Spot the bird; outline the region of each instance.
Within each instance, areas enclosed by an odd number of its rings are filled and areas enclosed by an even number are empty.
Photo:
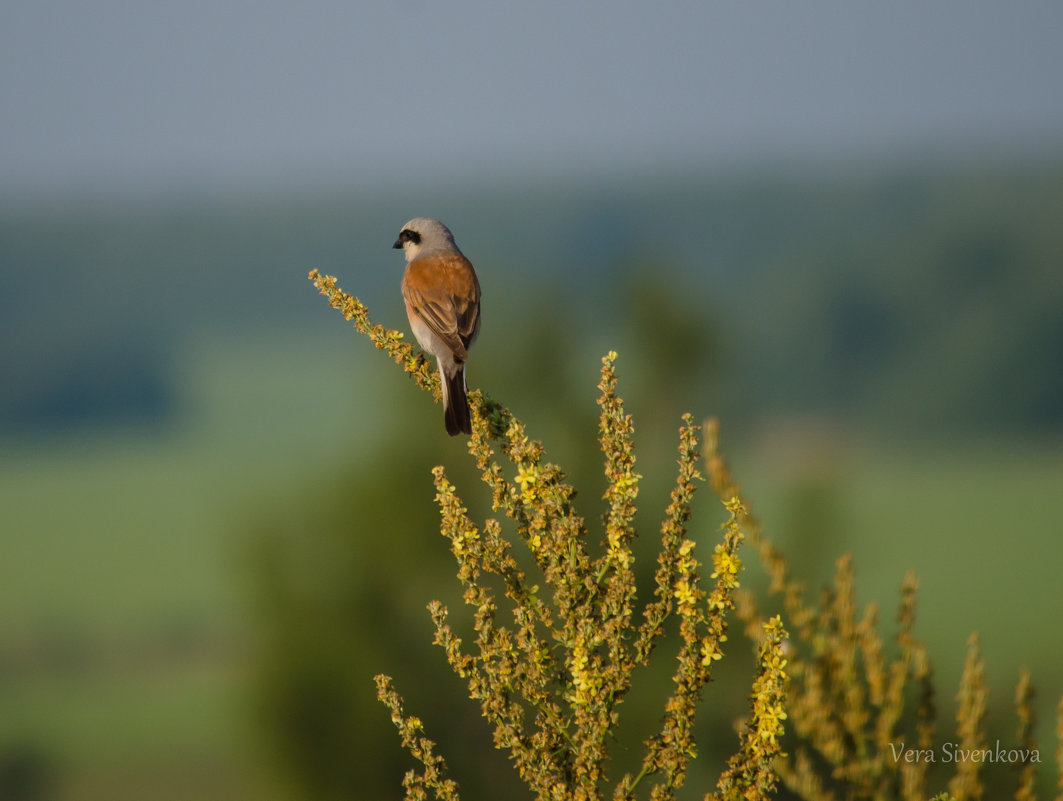
[[[441,381],[446,431],[452,436],[472,433],[465,374],[468,352],[478,335],[481,322],[480,302],[481,292],[477,276],[472,264],[459,249],[450,230],[438,220],[419,216],[404,224],[393,247],[404,251],[406,266],[401,285],[410,327],[421,347],[436,357]]]

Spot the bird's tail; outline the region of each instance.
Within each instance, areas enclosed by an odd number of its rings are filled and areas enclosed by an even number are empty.
[[[447,375],[446,371],[440,370],[442,387],[446,429],[449,435],[455,436],[461,433],[472,434],[469,404],[467,398],[464,372],[464,364],[457,364],[456,369],[452,375]]]

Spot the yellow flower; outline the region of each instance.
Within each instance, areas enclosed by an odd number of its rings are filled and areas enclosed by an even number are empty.
[[[677,581],[673,595],[677,600],[681,613],[688,613],[690,610],[698,601],[700,594],[697,589],[691,586],[688,580],[684,578]]]
[[[769,706],[760,711],[760,729],[759,734],[760,738],[774,745],[777,741],[776,737],[782,733],[782,721],[787,719],[787,715],[781,706]]]
[[[740,498],[736,496],[723,504],[733,516],[738,517],[746,513],[746,509]]]
[[[516,479],[517,482],[520,486],[522,498],[527,503],[533,503],[538,497],[538,472],[536,466],[531,465],[526,467],[520,467]]]
[[[598,684],[588,669],[589,661],[589,654],[584,644],[579,641],[573,648],[570,670],[573,679],[572,683],[575,691],[573,702],[578,705],[588,705],[591,701],[591,695]]]
[[[707,638],[703,641],[701,649],[702,657],[701,664],[706,667],[710,665],[712,661],[717,661],[722,659],[723,654],[719,647],[719,641]]]
[[[717,578],[723,575],[729,578],[732,578],[737,575],[741,567],[741,560],[728,551],[722,546],[717,546],[713,559],[715,570],[710,576],[712,578]],[[732,586],[737,587],[739,586],[738,582],[734,582]]]

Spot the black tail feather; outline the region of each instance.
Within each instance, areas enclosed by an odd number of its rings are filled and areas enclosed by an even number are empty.
[[[464,365],[453,376],[441,375],[444,385],[445,423],[448,435],[455,436],[462,433],[467,434],[472,434],[470,412],[466,392],[464,373]]]

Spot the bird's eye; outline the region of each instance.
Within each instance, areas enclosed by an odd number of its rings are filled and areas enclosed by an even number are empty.
[[[404,229],[400,234],[400,241],[405,242],[410,242],[414,244],[419,244],[421,240],[420,234],[415,231]]]

